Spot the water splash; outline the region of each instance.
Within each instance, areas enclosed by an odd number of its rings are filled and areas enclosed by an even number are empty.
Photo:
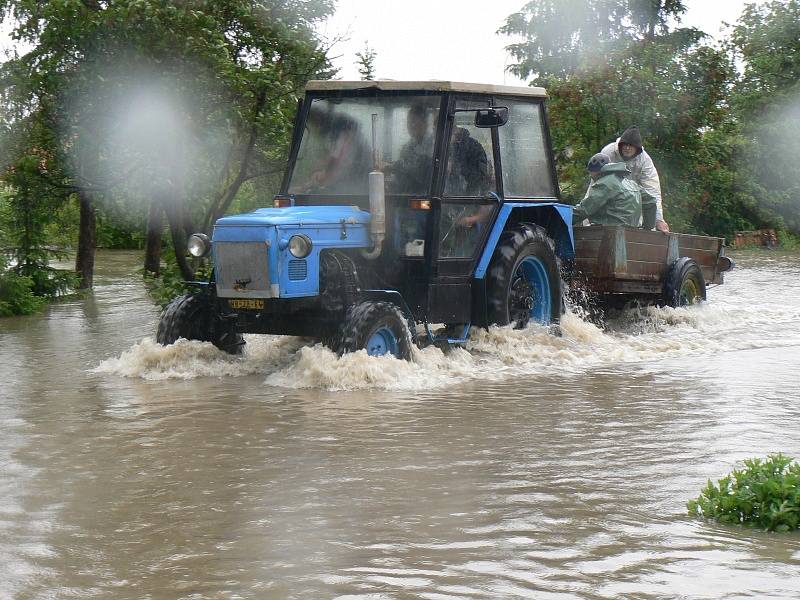
[[[148,339],[143,340],[117,358],[107,359],[94,372],[152,380],[264,375],[266,384],[280,387],[337,390],[373,389],[410,391],[438,389],[475,380],[499,381],[515,376],[571,376],[602,366],[637,363],[693,354],[701,355],[741,349],[800,344],[800,331],[796,315],[778,305],[768,308],[747,303],[733,295],[725,301],[688,308],[644,307],[611,314],[602,325],[595,324],[569,310],[562,319],[557,336],[549,328],[533,325],[523,330],[501,327],[473,330],[466,347],[444,351],[435,347],[415,349],[411,362],[397,360],[391,357],[369,357],[364,351],[339,356],[321,344],[302,338],[260,335],[247,336],[246,353],[240,357],[229,356],[207,343],[182,340],[171,346],[163,347]]]

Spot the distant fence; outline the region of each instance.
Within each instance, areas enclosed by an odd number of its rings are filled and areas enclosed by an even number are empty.
[[[778,238],[775,229],[762,229],[751,231],[736,231],[730,245],[734,248],[739,248],[751,246],[773,247],[778,245]]]

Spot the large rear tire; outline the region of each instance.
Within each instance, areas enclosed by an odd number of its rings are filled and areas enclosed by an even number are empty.
[[[693,259],[686,257],[681,257],[673,263],[667,273],[664,284],[663,303],[674,308],[695,304],[706,299],[706,284],[700,267]]]
[[[563,288],[559,265],[552,240],[547,236],[545,230],[535,225],[519,225],[503,231],[491,261],[488,273],[487,290],[488,319],[490,324],[506,325],[513,322],[518,329],[526,327],[531,320],[546,325],[558,322],[562,313],[563,301]]]
[[[349,307],[340,335],[336,350],[341,354],[365,349],[370,356],[381,356],[390,354],[400,359],[409,360],[411,356],[411,348],[412,342],[407,320],[397,306],[389,302],[365,301]]]
[[[171,345],[181,338],[209,342],[213,343],[216,347],[230,354],[237,355],[241,354],[245,343],[241,334],[235,332],[232,325],[222,320],[216,312],[212,298],[206,294],[185,294],[174,299],[163,311],[157,332],[157,343],[164,345]]]

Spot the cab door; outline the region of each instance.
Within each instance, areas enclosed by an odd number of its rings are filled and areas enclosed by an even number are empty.
[[[428,322],[466,323],[471,320],[472,291],[471,286],[474,268],[499,208],[501,193],[496,175],[499,171],[496,128],[479,128],[475,126],[475,109],[490,107],[492,98],[462,96],[451,99],[445,136],[444,167],[439,170],[438,189],[440,193],[438,224],[434,231],[433,266],[428,298]]]

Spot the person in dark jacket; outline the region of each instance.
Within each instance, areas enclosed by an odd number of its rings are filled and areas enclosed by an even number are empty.
[[[484,196],[488,193],[491,178],[489,164],[486,152],[480,142],[472,137],[467,129],[462,127],[455,127],[452,132],[446,189],[446,194],[456,196]]]
[[[591,158],[587,166],[593,180],[585,197],[573,210],[573,224],[578,224],[587,219],[593,224],[638,227],[642,219],[640,186],[630,179],[630,171],[624,162],[611,163],[605,154],[599,152]]]
[[[410,107],[407,114],[407,128],[409,136],[408,141],[404,144],[396,161],[384,166],[384,173],[390,177],[390,189],[393,193],[410,194],[426,194],[430,185],[433,162],[434,141],[429,122],[428,110],[424,104],[418,103]]]

